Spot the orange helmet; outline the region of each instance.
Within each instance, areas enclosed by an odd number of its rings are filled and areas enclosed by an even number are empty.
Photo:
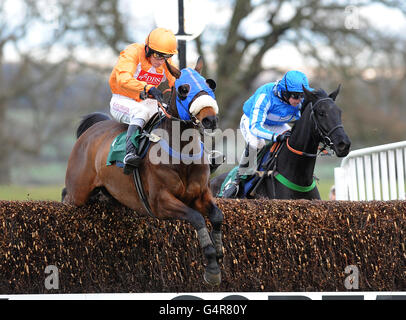
[[[169,54],[173,55],[178,53],[177,48],[177,41],[175,36],[172,31],[162,28],[156,28],[149,34],[145,41],[145,45],[155,51],[162,53]]]

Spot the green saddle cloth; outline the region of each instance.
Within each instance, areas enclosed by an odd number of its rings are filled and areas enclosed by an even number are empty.
[[[147,123],[142,130],[134,133],[131,138],[130,138],[134,145],[137,149],[141,157],[144,158],[149,147],[149,141],[148,136],[143,132],[151,133],[154,128],[159,124],[162,119],[159,113],[155,113],[152,117]],[[124,131],[117,136],[113,141],[110,148],[110,151],[107,158],[107,165],[111,165],[115,163],[123,163],[124,158],[126,154],[126,139],[127,131]]]
[[[113,141],[111,145],[109,153],[107,159],[107,166],[113,164],[117,162],[123,162],[124,158],[126,154],[126,138],[127,132],[125,131],[121,133],[113,140]],[[137,132],[132,135],[131,140],[135,146],[137,149],[139,145],[139,139],[141,136],[141,132]]]
[[[224,180],[220,188],[220,190],[217,196],[220,197],[222,197],[225,189],[228,184],[233,182],[236,179],[239,167],[240,166],[237,166],[232,169]],[[241,175],[240,178],[241,183],[244,183],[248,176],[246,175]]]
[[[239,166],[237,166],[232,169],[224,180],[220,188],[220,190],[217,196],[222,198],[225,189],[228,184],[233,182],[236,178],[238,173]],[[261,164],[261,160],[265,155],[268,150],[269,150],[273,143],[272,142],[267,144],[263,149],[258,152],[257,157],[257,162]],[[247,175],[243,175],[241,176],[240,177],[240,181],[242,185],[244,185],[248,177]]]

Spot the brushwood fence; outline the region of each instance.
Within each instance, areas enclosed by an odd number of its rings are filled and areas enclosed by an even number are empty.
[[[401,291],[406,289],[406,253],[405,249],[406,201],[373,201],[369,202],[285,200],[274,201],[264,200],[220,200],[216,202],[225,214],[223,241],[225,248],[225,256],[222,263],[222,284],[216,288],[206,285],[203,280],[203,257],[194,231],[188,224],[181,221],[164,221],[138,216],[132,211],[121,206],[100,202],[85,207],[77,208],[57,202],[40,202],[0,201],[0,294],[154,292],[206,292],[345,291],[346,267],[353,265],[359,269],[359,291]],[[44,270],[51,265],[58,269],[59,285],[57,289],[47,289],[43,282],[47,275]]]

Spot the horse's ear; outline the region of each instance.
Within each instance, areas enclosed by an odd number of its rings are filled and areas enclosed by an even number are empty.
[[[213,90],[213,92],[215,91],[216,87],[216,82],[212,79],[206,79],[206,83],[209,87],[209,88]]]
[[[302,85],[302,88],[305,95],[305,100],[310,101],[315,101],[317,98],[313,92],[305,88],[306,87]]]
[[[203,67],[204,62],[202,57],[200,55],[199,57],[196,64],[195,69],[200,75]]]
[[[172,65],[166,60],[165,59],[165,63],[168,70],[176,79],[179,79],[181,75],[181,71]]]
[[[179,86],[177,90],[177,94],[180,99],[182,100],[186,99],[186,98],[190,91],[190,85],[188,84],[184,84],[180,86]]]
[[[329,97],[334,101],[335,101],[338,94],[340,90],[341,86],[341,84],[339,84],[338,88],[333,92],[329,94]]]

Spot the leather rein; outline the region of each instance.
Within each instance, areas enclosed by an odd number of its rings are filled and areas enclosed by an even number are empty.
[[[197,117],[192,114],[191,114],[189,110],[186,110],[189,116],[190,116],[190,120],[184,120],[174,116],[172,114],[168,113],[167,108],[163,105],[163,101],[156,100],[158,106],[161,110],[165,116],[167,118],[171,120],[178,121],[185,123],[191,123],[196,126],[200,126],[200,122],[197,118]],[[169,105],[172,99],[173,93],[174,95],[175,90],[167,89],[163,92],[163,94],[167,92],[171,91],[171,95],[170,96],[168,105]],[[148,93],[144,90],[140,95],[141,99],[144,100],[148,97]],[[194,101],[194,99],[198,97],[198,94],[197,94],[192,101]]]

